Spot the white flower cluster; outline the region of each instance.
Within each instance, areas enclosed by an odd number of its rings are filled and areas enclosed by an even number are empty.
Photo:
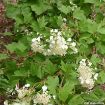
[[[61,55],[62,56],[66,54],[67,52],[68,47],[66,41],[63,37],[61,32],[59,31],[57,30],[59,29],[52,29],[51,32],[51,34],[49,42],[50,44],[49,43],[49,48],[47,54],[50,55]]]
[[[26,99],[20,101],[19,99],[18,101],[18,99],[11,103],[7,102],[9,101],[7,99],[4,103],[4,105],[30,105],[30,103],[29,99],[30,101],[29,97],[26,101]],[[27,102],[27,100],[28,100],[28,101]]]
[[[42,88],[43,92],[41,94],[39,93],[36,94],[36,96],[34,96],[33,103],[34,101],[34,105],[40,104],[47,105],[53,105],[50,103],[51,95],[48,94],[47,87],[45,84]]]
[[[23,86],[23,88],[20,88],[20,89],[16,87],[16,89],[15,90],[17,91],[17,94],[18,94],[18,99],[15,100],[15,101],[12,102],[11,104],[8,100],[4,101],[4,105],[30,105],[31,97],[28,97],[32,92],[31,90],[29,90],[30,84],[27,84]],[[27,96],[27,97],[26,96]]]
[[[44,46],[41,41],[41,37],[40,36],[37,38],[33,38],[32,41],[31,47],[34,52],[37,53],[35,52],[43,53],[44,51]]]
[[[44,47],[48,45],[42,43],[41,38],[43,37],[39,36],[38,38],[34,38],[33,37],[31,46],[33,51],[36,52],[43,53],[45,55],[58,55],[63,56],[68,53],[67,52],[67,51],[69,48],[72,49],[73,53],[77,53],[78,51],[76,47],[76,43],[71,41],[73,40],[70,38],[67,39],[67,40],[63,37],[62,32],[57,29],[53,29],[50,31],[51,35],[49,39],[46,39],[46,40],[49,44],[48,49],[47,49]]]
[[[80,62],[80,64],[77,70],[79,74],[79,79],[80,81],[82,86],[88,88],[88,89],[92,89],[94,86],[95,80],[97,80],[98,74],[99,73],[96,73],[92,70],[95,70],[91,67],[92,65],[92,63],[85,59],[82,59]]]
[[[27,84],[23,86],[23,88],[18,89],[17,86],[15,90],[16,90],[18,94],[18,98],[11,102],[7,100],[5,102],[4,100],[4,105],[32,105],[30,104],[35,105],[41,105],[39,104],[44,105],[52,105],[51,101],[50,103],[51,99],[51,98],[55,99],[57,98],[53,95],[52,97],[49,93],[48,95],[47,86],[46,85],[42,86],[42,93],[37,93],[36,95],[32,95],[33,93],[32,89],[28,88],[30,87],[30,84]],[[33,104],[30,102],[33,101]]]
[[[21,99],[25,97],[25,96],[30,94],[32,92],[28,90],[30,89],[28,89],[30,86],[30,84],[27,84],[23,86],[24,87],[16,90],[18,94],[18,98]]]

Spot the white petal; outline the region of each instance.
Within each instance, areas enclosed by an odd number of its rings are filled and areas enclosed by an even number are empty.
[[[32,42],[35,42],[36,40],[36,38],[34,38],[33,37]]]
[[[25,87],[28,88],[30,87],[30,84],[25,84]]]
[[[77,43],[73,42],[70,44],[74,47],[77,45],[75,44]]]
[[[44,92],[47,90],[47,86],[46,85],[42,86],[43,93]]]
[[[67,41],[70,41],[71,43],[72,39],[70,38],[69,37]]]
[[[94,78],[96,81],[98,77],[98,73],[97,72],[94,76]]]

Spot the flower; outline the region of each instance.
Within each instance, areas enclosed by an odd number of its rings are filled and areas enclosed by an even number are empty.
[[[67,41],[70,42],[73,40],[70,38],[68,38]]]
[[[35,53],[38,52],[44,54],[45,56],[48,55],[56,55],[65,56],[67,53],[69,48],[72,49],[72,50],[74,54],[77,53],[78,53],[78,49],[76,47],[76,42],[72,42],[72,40],[73,39],[69,38],[66,40],[63,36],[63,32],[57,29],[51,29],[50,31],[50,35],[49,39],[44,40],[45,37],[44,36],[43,38],[41,34],[39,35],[39,33],[37,33],[39,36],[40,37],[34,38],[32,40],[31,48]],[[41,41],[41,37],[43,40],[43,42]]]
[[[42,87],[43,92],[47,91],[47,86],[45,85],[43,86]]]
[[[42,44],[41,43],[40,37],[41,39],[40,35],[38,38],[33,38],[32,41],[31,47],[34,52],[36,52],[43,53],[44,49],[44,45]]]
[[[25,89],[19,89],[17,90],[18,96],[19,100],[20,99],[26,96],[29,92],[29,90]]]
[[[28,89],[30,86],[30,84],[27,84],[23,86],[24,87],[16,90],[18,94],[18,98],[21,99],[25,97],[26,95],[30,95],[32,92],[32,90]]]
[[[75,44],[77,43],[73,42],[72,41],[71,46],[75,47],[77,45]]]
[[[53,99],[56,99],[56,97],[57,96],[53,95]]]
[[[62,21],[67,22],[67,19],[65,18],[62,19],[64,20]]]
[[[37,93],[33,100],[34,104],[34,105],[39,104],[48,105],[48,104],[50,101],[51,96],[47,94],[49,93],[45,92],[41,94],[39,93]]]
[[[79,74],[79,79],[82,86],[88,88],[88,89],[92,89],[94,87],[94,83],[96,79],[97,81],[98,73],[93,72],[94,69],[91,67],[89,66],[91,65],[86,64],[86,59],[82,59],[80,62],[80,64],[77,70]],[[92,65],[91,61],[90,64]],[[88,60],[88,62],[89,62],[89,61]],[[94,78],[93,79],[93,77],[94,77]]]
[[[8,100],[5,100],[4,103],[4,105],[9,105],[8,102]]]
[[[51,32],[51,35],[49,41],[49,48],[46,53],[48,54],[46,55],[61,55],[62,56],[66,54],[67,52],[68,47],[66,41],[62,35],[61,31],[58,31],[58,29],[53,29],[49,32]]]
[[[26,84],[25,83],[24,88],[29,88],[30,86],[30,84]]]
[[[97,72],[94,76],[94,78],[96,81],[98,77],[98,73]]]

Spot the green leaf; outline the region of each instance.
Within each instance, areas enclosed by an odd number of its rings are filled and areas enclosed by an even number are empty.
[[[31,10],[29,6],[27,5],[23,5],[21,8],[22,14],[24,17],[24,23],[30,23],[32,20],[33,19]]]
[[[94,94],[99,97],[100,102],[103,102],[101,101],[105,100],[105,94],[104,90],[99,87],[97,87],[96,89],[95,87]]]
[[[14,72],[14,76],[25,77],[27,76],[27,72],[24,70],[20,71],[22,70],[18,70]]]
[[[32,62],[31,65],[30,70],[30,74],[33,76],[38,76],[39,78],[38,74],[38,71],[40,67],[40,65],[36,63]]]
[[[52,76],[57,70],[56,65],[51,62],[51,61],[47,59],[44,63],[44,65],[42,69],[47,73],[51,74]]]
[[[98,26],[96,22],[90,19],[87,19],[87,32],[92,33],[92,34],[96,32]]]
[[[105,45],[103,43],[99,42],[97,42],[96,45],[97,51],[102,54],[105,54],[105,50],[103,49],[105,49]]]
[[[90,19],[86,19],[88,20],[84,19],[86,20],[81,19],[83,20],[79,22],[79,27],[82,32],[87,32],[93,34],[96,32],[98,26],[96,22]]]
[[[63,23],[63,19],[60,15],[57,20],[58,27],[59,25],[60,27]]]
[[[21,42],[15,43],[17,42],[13,42],[10,44],[6,45],[6,48],[11,52],[13,52],[18,50],[22,52],[24,52],[25,51],[27,47],[22,43]]]
[[[101,79],[102,84],[104,84],[105,82],[105,72],[103,71],[102,70],[99,74],[99,78]]]
[[[65,73],[66,71],[66,65],[62,60],[61,62],[61,68]]]
[[[4,35],[9,36],[14,35],[10,32],[7,32],[3,33]]]
[[[92,55],[91,59],[90,59],[92,63],[96,66],[97,64],[101,62],[101,59],[96,56],[97,55]]]
[[[69,6],[62,5],[58,6],[58,9],[65,14],[67,14],[71,12],[71,7]]]
[[[16,49],[16,44],[17,43],[13,42],[10,44],[6,45],[6,47],[10,52],[14,52]]]
[[[24,52],[25,51],[27,47],[21,42],[18,42],[16,46],[16,49],[21,50],[19,51]]]
[[[80,20],[84,21],[82,20],[86,19],[85,14],[84,16],[84,11],[82,10],[79,9],[81,8],[77,8],[73,13],[73,17],[79,20]]]
[[[84,0],[85,3],[94,3],[96,1],[94,0]]]
[[[44,16],[37,19],[37,20],[40,27],[40,28],[44,28],[45,27],[47,23]]]
[[[48,88],[51,94],[55,95],[56,94],[56,90],[59,83],[59,79],[56,75],[55,77],[49,76],[47,79]]]
[[[32,11],[33,11],[38,15],[40,15],[46,11],[52,8],[48,5],[40,1],[40,2],[35,3],[37,4],[32,4],[31,7]]]
[[[7,59],[9,57],[7,56],[9,55],[5,54],[0,53],[0,60]]]
[[[88,40],[91,36],[92,35],[88,33],[84,33],[80,35],[80,40]]]
[[[59,89],[59,99],[64,102],[66,101],[70,93],[72,93],[72,89],[74,88],[74,84],[69,83],[71,82],[66,82],[64,86],[63,87]]]
[[[94,4],[98,6],[101,4],[100,0],[84,0],[84,3],[89,3]]]
[[[70,100],[68,104],[69,105],[83,105],[84,103],[84,99],[79,95],[74,95]]]
[[[88,94],[86,93],[82,94],[82,96],[85,101],[88,101],[91,102],[89,101],[93,102],[91,101],[97,102],[99,100],[98,96],[95,95],[97,94],[95,94],[92,92]]]
[[[14,19],[19,15],[21,14],[21,11],[19,7],[17,5],[17,7],[13,5],[7,5],[6,8],[6,15],[10,18]]]
[[[65,72],[71,69],[69,64],[65,64],[62,60],[61,63],[61,69]]]
[[[96,31],[101,34],[105,34],[105,27],[104,28],[100,28]]]
[[[42,65],[40,63],[36,63],[32,62],[31,65],[30,70],[30,74],[33,76],[35,76],[41,79],[42,79],[44,75],[44,70],[43,72]]]

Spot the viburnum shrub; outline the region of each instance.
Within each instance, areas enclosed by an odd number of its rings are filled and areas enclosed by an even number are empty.
[[[105,43],[105,0],[18,0],[14,2],[8,0],[4,0],[6,9],[5,11],[6,17],[12,19],[14,22],[13,30],[10,32],[5,32],[4,35],[8,36],[12,39],[11,43],[4,45],[6,49],[6,52],[0,54],[1,65],[0,74],[0,94],[5,97],[4,105],[88,105],[97,105],[105,105]]]

